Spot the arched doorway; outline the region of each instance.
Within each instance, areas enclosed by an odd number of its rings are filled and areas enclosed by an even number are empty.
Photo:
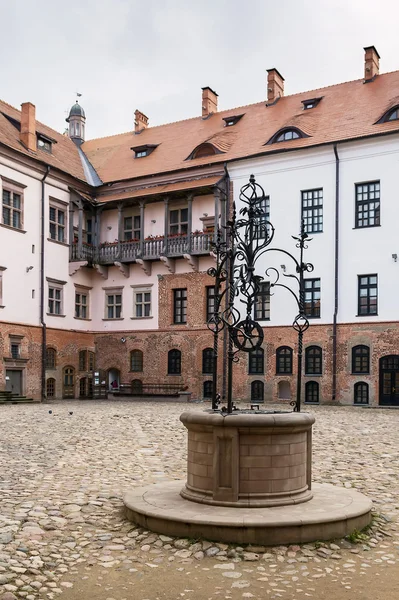
[[[111,392],[119,389],[120,381],[120,371],[117,369],[113,368],[108,370],[108,387]]]
[[[380,405],[393,406],[399,406],[399,355],[391,355],[380,358],[380,367],[379,380],[380,384],[379,403]]]
[[[75,371],[73,367],[69,366],[63,369],[63,398],[75,398]]]

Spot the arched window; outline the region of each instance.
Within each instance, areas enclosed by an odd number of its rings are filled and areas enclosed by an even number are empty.
[[[248,370],[249,374],[264,374],[264,351],[261,347],[253,349],[249,352],[248,361]]]
[[[181,373],[181,351],[177,350],[178,349],[173,349],[168,352],[168,374],[171,375],[180,375]]]
[[[276,374],[292,374],[292,358],[293,352],[291,348],[286,346],[283,346],[276,349]]]
[[[56,350],[53,348],[48,347],[47,349],[46,347],[46,369],[55,369],[56,367]]]
[[[55,390],[56,380],[53,378],[49,378],[46,382],[46,394],[47,398],[54,398],[55,396]]]
[[[394,121],[399,119],[399,106],[396,106],[392,107],[387,111],[384,114],[376,123],[378,124],[388,122]]]
[[[142,372],[143,370],[143,352],[140,350],[135,349],[137,350],[132,350],[130,354],[130,370],[133,372]]]
[[[305,402],[308,403],[319,403],[319,386],[318,382],[312,381],[310,381],[306,383],[305,388]]]
[[[251,402],[264,402],[264,382],[260,380],[256,380],[251,382]]]
[[[322,375],[322,348],[318,346],[311,346],[305,349],[305,373],[309,375]]]
[[[212,398],[213,390],[213,381],[209,380],[203,382],[203,398],[206,399]]]
[[[83,350],[79,351],[79,371],[86,371],[87,367],[87,350]]]
[[[212,374],[213,372],[213,358],[214,354],[212,348],[207,348],[203,350],[202,355],[202,373],[205,374]]]
[[[364,345],[357,345],[352,348],[352,374],[364,374],[370,372],[370,350],[368,346]]]
[[[289,141],[301,138],[308,137],[309,136],[296,127],[287,127],[280,130],[275,133],[270,139],[267,143],[267,145],[282,142]]]
[[[137,379],[131,381],[131,391],[132,395],[141,395],[143,392],[143,385],[141,380]]]
[[[369,402],[369,385],[363,382],[359,382],[355,384],[354,389],[354,403],[357,404],[368,404]]]
[[[192,159],[200,158],[214,155],[216,154],[216,150],[214,146],[212,144],[208,143],[204,143],[194,149],[189,158]]]

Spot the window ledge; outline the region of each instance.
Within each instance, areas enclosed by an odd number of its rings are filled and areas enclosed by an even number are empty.
[[[361,372],[363,373],[357,372],[351,372],[351,375],[359,377],[368,376],[372,375],[371,374],[370,372]]]
[[[74,319],[79,320],[86,321],[90,321],[93,319],[89,318],[77,317],[75,315]]]
[[[307,377],[311,378],[316,377],[322,377],[323,375],[322,373],[314,374],[305,373],[304,376]]]
[[[3,227],[10,230],[18,232],[23,234],[27,233],[26,230],[21,229],[14,227],[1,223],[0,222],[0,227]]]
[[[293,374],[292,372],[288,373],[282,373],[276,372],[276,376],[282,376],[280,377],[288,376],[292,376]]]
[[[142,374],[145,372],[143,371],[136,371],[130,370],[129,373],[135,373]]]
[[[64,318],[67,316],[63,314],[45,313],[49,316],[54,317],[59,317]]]
[[[321,318],[320,314],[319,316],[309,316],[305,315],[306,318],[309,319],[319,319]]]
[[[151,319],[155,318],[151,315],[152,316],[136,317],[130,317],[130,319],[135,320],[142,320]]]
[[[365,314],[357,314],[356,317],[373,317],[378,316],[378,313],[369,313]]]
[[[381,227],[381,224],[377,224],[379,225],[375,225],[357,226],[356,226],[351,229],[356,230],[367,229],[372,228]]]
[[[47,241],[52,242],[59,245],[66,247],[69,247],[69,244],[65,242],[61,242],[61,241],[50,238],[47,238]]]
[[[55,366],[53,367],[47,367],[46,365],[46,371],[51,371],[49,370],[53,371],[57,369],[56,368]]]
[[[118,318],[104,318],[101,320],[106,321],[120,321],[125,319],[122,317]]]

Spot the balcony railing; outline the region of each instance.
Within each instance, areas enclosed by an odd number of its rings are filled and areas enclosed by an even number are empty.
[[[74,242],[71,246],[70,261],[87,261],[102,264],[111,264],[115,262],[133,262],[138,258],[146,260],[158,260],[161,256],[174,257],[179,257],[185,254],[196,255],[207,255],[211,250],[211,243],[214,234],[201,232],[175,236],[148,238],[144,240],[142,249],[139,241],[125,241],[101,244],[96,248],[84,242],[79,250],[79,243]]]

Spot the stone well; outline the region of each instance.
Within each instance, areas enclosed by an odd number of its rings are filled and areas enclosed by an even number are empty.
[[[221,506],[238,506],[255,507],[278,506],[306,502],[312,498],[311,483],[312,426],[316,419],[307,413],[257,413],[247,414],[239,412],[224,416],[220,413],[184,412],[180,418],[188,431],[187,483],[180,493],[182,497],[192,501]]]

